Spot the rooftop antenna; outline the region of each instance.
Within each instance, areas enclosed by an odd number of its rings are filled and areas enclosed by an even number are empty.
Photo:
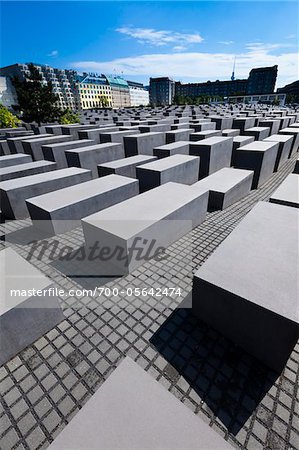
[[[234,60],[233,69],[231,79],[231,81],[234,81],[235,79],[235,67],[236,61],[236,57],[235,55]]]

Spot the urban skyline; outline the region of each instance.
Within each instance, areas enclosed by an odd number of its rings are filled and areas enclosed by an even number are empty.
[[[2,25],[2,42],[13,27],[14,31],[11,35],[9,49],[2,48],[1,66],[30,61],[64,69],[122,75],[126,78],[148,84],[149,77],[168,76],[183,82],[197,82],[230,79],[235,56],[236,60],[235,78],[247,78],[252,67],[270,66],[278,64],[279,69],[276,88],[282,87],[298,78],[297,21],[298,5],[294,2],[222,2],[103,2],[73,3],[70,9],[68,2],[46,3],[40,8],[40,2],[2,2],[2,15],[6,15],[6,21]],[[262,26],[266,17],[271,26]]]

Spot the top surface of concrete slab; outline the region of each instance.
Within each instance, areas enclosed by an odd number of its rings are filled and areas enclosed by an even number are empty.
[[[222,243],[194,275],[227,291],[296,322],[299,320],[298,299],[298,249],[296,243],[298,232],[299,211],[295,208],[264,202],[259,202],[247,215],[234,230]]]
[[[16,189],[31,185],[40,183],[65,177],[82,173],[90,172],[89,170],[80,168],[71,167],[71,168],[62,169],[24,177],[18,178],[12,180],[8,180],[0,182],[0,189],[4,189],[7,191],[11,189]]]
[[[287,177],[270,197],[270,201],[277,203],[286,204],[299,205],[299,174],[289,174]],[[299,227],[299,222],[298,225]]]
[[[133,361],[127,356],[110,376],[72,420],[70,424],[61,432],[50,446],[48,450],[77,449],[89,448],[87,449],[134,450],[172,449],[177,450],[229,450],[233,448],[226,441],[192,412]]]
[[[266,141],[268,142],[262,141],[254,141],[254,142],[247,144],[238,148],[237,151],[249,151],[260,152],[264,152],[276,146],[277,145],[277,141],[270,141],[272,142]]]
[[[203,189],[208,189],[215,190],[218,192],[226,192],[230,189],[234,187],[245,178],[254,172],[249,170],[230,168],[226,167],[214,173],[191,185],[191,187],[199,187]]]
[[[293,137],[289,135],[278,134],[274,134],[264,139],[264,141],[268,141],[283,142],[288,142],[292,140],[293,138]]]
[[[134,156],[120,159],[112,161],[105,163],[101,163],[100,166],[109,168],[118,169],[116,168],[127,166],[125,165],[141,164],[145,161],[148,161],[150,157],[151,159],[156,158],[153,156],[149,157],[148,155],[136,155]]]
[[[177,141],[175,142],[163,145],[158,146],[154,148],[154,150],[157,149],[165,150],[169,150],[176,149],[182,146],[189,145],[190,143],[190,141]]]
[[[70,152],[81,153],[87,153],[91,151],[104,149],[115,148],[115,146],[121,146],[121,144],[117,143],[100,143],[102,144],[97,144],[85,147],[73,149],[69,149],[65,151],[68,153]]]
[[[166,217],[183,206],[189,201],[198,198],[199,194],[189,186],[173,182],[168,182],[158,187],[113,206],[84,218],[83,221],[91,225],[98,226],[110,233],[115,234],[124,239],[128,239],[144,229],[145,220],[150,225],[150,220],[153,223]]]
[[[217,136],[213,136],[215,137],[212,137],[198,141],[191,142],[190,140],[189,144],[191,145],[204,146],[202,145],[209,146],[213,146],[213,145],[227,141],[231,141],[234,139],[231,137]]]
[[[140,169],[145,169],[153,171],[160,171],[168,169],[171,167],[188,162],[194,160],[198,160],[198,156],[193,156],[177,154],[165,158],[147,163],[139,166]]]
[[[1,279],[0,288],[0,315],[1,315],[13,308],[30,297],[29,292],[34,288],[38,290],[44,289],[51,284],[51,280],[38,270],[31,264],[10,248],[8,248],[0,251],[0,275]],[[12,296],[10,293],[11,290],[20,290],[29,293],[25,296],[21,295]]]
[[[70,204],[77,203],[87,198],[90,198],[101,193],[108,192],[113,189],[123,186],[129,183],[137,182],[135,179],[113,174],[107,176],[82,183],[45,194],[30,199],[30,203],[49,211],[56,210],[65,207]]]

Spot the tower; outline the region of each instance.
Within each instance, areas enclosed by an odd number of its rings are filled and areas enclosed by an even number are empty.
[[[231,81],[234,81],[235,79],[235,69],[236,57],[234,58],[233,71],[232,72]]]

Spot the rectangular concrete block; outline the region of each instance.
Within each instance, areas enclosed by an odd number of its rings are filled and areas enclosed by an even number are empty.
[[[288,135],[292,135],[294,138],[292,149],[289,155],[290,158],[293,154],[294,153],[298,151],[299,147],[299,124],[297,129],[297,127],[291,127],[285,128],[279,131],[279,134]]]
[[[240,134],[240,130],[238,129],[226,129],[222,131],[222,136],[231,137],[239,136]]]
[[[2,365],[56,326],[65,319],[57,297],[52,296],[46,293],[42,296],[33,296],[32,290],[41,291],[51,288],[52,281],[39,271],[31,264],[11,249],[8,248],[0,251],[0,272],[1,276],[0,293],[0,365]],[[16,295],[11,295],[13,290]]]
[[[277,171],[287,160],[290,154],[291,154],[293,142],[294,139],[292,135],[274,134],[263,140],[265,141],[274,142],[278,142],[279,146],[277,154],[276,163],[275,161],[274,171]]]
[[[171,122],[163,124],[160,119],[160,123],[156,125],[152,125],[140,126],[138,127],[141,133],[160,132],[166,132],[171,130]]]
[[[299,208],[299,176],[295,173],[291,173],[287,177],[270,197],[269,202],[275,203],[283,205],[292,207]]]
[[[38,135],[33,135],[22,137],[8,138],[7,141],[8,146],[10,151],[9,152],[10,154],[17,153],[24,153],[23,141],[31,140],[34,139],[38,139],[46,137],[51,137],[51,135],[49,134],[40,134]]]
[[[231,117],[213,116],[209,116],[209,118],[211,121],[216,123],[216,129],[219,130],[223,130],[229,128],[233,128],[233,118]]]
[[[70,186],[91,180],[92,176],[89,170],[77,168],[68,168],[66,169],[56,170],[53,172],[47,172],[6,181],[0,182],[0,194],[1,208],[2,212],[6,218],[15,219],[21,219],[29,216],[29,213],[26,204],[27,199]]]
[[[270,133],[270,127],[254,127],[246,129],[246,136],[254,136],[255,140],[262,140],[268,137]]]
[[[190,137],[190,134],[194,132],[194,130],[190,128],[183,128],[185,129],[176,130],[168,132],[166,132],[166,144],[168,144],[179,141],[188,141]]]
[[[124,143],[124,137],[127,136],[140,134],[140,131],[137,129],[129,130],[105,132],[104,132],[100,134],[100,142],[103,143],[111,143],[109,142],[115,143],[119,143],[123,145]]]
[[[260,127],[269,127],[270,129],[270,135],[278,133],[280,128],[280,120],[261,119],[260,118],[258,125]]]
[[[160,449],[209,450],[229,450],[233,448],[223,438],[178,400],[131,359],[126,357],[104,383],[53,442],[48,450],[56,450],[80,448],[92,448],[118,450],[120,441],[123,449],[137,450],[142,449],[149,449],[153,450],[157,448],[157,441]]]
[[[0,142],[0,156],[4,156],[9,155],[14,152],[11,152],[6,139],[1,139]]]
[[[261,141],[256,141],[238,148],[235,154],[234,166],[237,168],[250,170],[254,171],[253,183],[252,188],[256,189],[269,179],[272,174],[273,174],[279,146],[279,142]]]
[[[69,167],[79,167],[91,170],[94,178],[97,178],[98,175],[97,170],[97,165],[107,162],[115,160],[124,158],[125,156],[122,144],[118,143],[107,143],[103,144],[98,144],[81,148],[74,149],[65,151],[67,162]]]
[[[193,184],[191,187],[200,191],[209,190],[209,198],[208,207],[210,211],[217,210],[222,210],[224,209],[248,195],[251,189],[253,178],[253,171],[231,168],[226,167],[216,172]]]
[[[155,156],[141,155],[136,155],[131,157],[121,159],[109,162],[98,165],[98,171],[99,177],[106,176],[106,175],[115,174],[133,178],[136,178],[136,167],[143,164],[153,161],[157,159]]]
[[[81,140],[85,139],[83,140],[89,139],[87,140],[92,140],[96,143],[100,143],[100,135],[101,133],[119,131],[119,127],[113,126],[108,127],[104,126],[105,127],[95,128],[96,129],[83,130],[78,132],[79,138]]]
[[[206,122],[202,123],[191,123],[193,124],[189,126],[193,128],[195,132],[199,132],[203,131],[214,130],[216,129],[216,123],[214,122]]]
[[[154,156],[158,157],[159,159],[163,158],[177,154],[183,154],[188,155],[189,153],[189,146],[190,142],[188,141],[179,141],[169,144],[167,144],[154,148],[153,151]]]
[[[44,159],[42,148],[43,145],[51,144],[61,142],[71,141],[72,140],[72,136],[61,135],[56,136],[52,135],[54,136],[49,137],[29,139],[24,141],[23,142],[22,144],[24,149],[24,153],[29,154],[32,156],[33,160],[37,161],[40,160]]]
[[[231,163],[233,140],[233,138],[229,137],[212,137],[198,142],[190,143],[190,147],[189,154],[195,156],[199,156],[200,160],[199,179],[203,178],[225,167],[229,167]]]
[[[247,134],[246,130],[255,126],[255,118],[247,117],[238,117],[233,119],[233,127],[231,128],[239,129],[242,135],[243,134]]]
[[[105,177],[85,182],[36,197],[31,198],[26,201],[30,216],[35,226],[40,229],[50,234],[59,234],[67,231],[80,225],[80,219],[136,195],[138,195],[139,191],[138,181],[131,178],[124,177],[117,175],[109,175]]]
[[[132,135],[124,137],[124,144],[125,152],[126,156],[133,156],[139,154],[149,155],[153,156],[153,148],[166,144],[166,138],[165,133],[159,132],[152,132],[150,133],[142,133],[139,135]]]
[[[56,169],[56,163],[41,160],[39,161],[31,162],[23,164],[8,167],[0,169],[0,182],[26,176],[33,175],[38,173],[42,173],[54,170]]]
[[[11,166],[23,164],[27,163],[32,162],[32,159],[30,155],[16,154],[12,155],[8,155],[0,156],[0,168],[3,168]]]
[[[199,166],[199,158],[195,156],[183,155],[178,154],[172,156],[148,163],[141,165],[136,168],[136,175],[139,180],[140,190],[143,191],[153,188],[171,181],[190,185],[194,183],[198,180]]]
[[[67,160],[66,161],[65,151],[68,150],[90,146],[95,144],[95,142],[89,139],[82,139],[80,140],[73,140],[65,142],[54,143],[54,144],[43,145],[42,148],[43,155],[45,160],[56,162],[57,166],[59,169],[68,167]]]
[[[216,136],[221,136],[221,130],[204,130],[206,131],[202,131],[190,134],[190,141],[197,141],[205,139]]]
[[[298,157],[295,163],[295,167],[294,168],[293,173],[299,174],[299,157]]]
[[[182,184],[170,182],[85,218],[81,220],[87,249],[91,247],[97,242],[111,250],[109,259],[96,261],[99,274],[114,275],[127,274],[145,262],[144,258],[140,258],[137,252],[131,251],[138,240],[139,245],[149,243],[150,247],[146,249],[147,259],[152,258],[161,247],[165,248],[200,224],[206,217],[208,198],[208,192],[200,193],[188,186]]]
[[[237,137],[233,137],[233,147],[232,152],[231,165],[234,166],[236,151],[239,147],[246,145],[252,142],[254,142],[255,139],[254,136],[235,136]]]
[[[298,232],[298,209],[264,202],[260,202],[254,207],[200,268],[194,275],[193,286],[192,311],[197,317],[206,322],[270,368],[279,372],[283,369],[299,337],[298,316],[298,281],[296,268],[298,264],[298,250],[294,244],[294,237]]]

